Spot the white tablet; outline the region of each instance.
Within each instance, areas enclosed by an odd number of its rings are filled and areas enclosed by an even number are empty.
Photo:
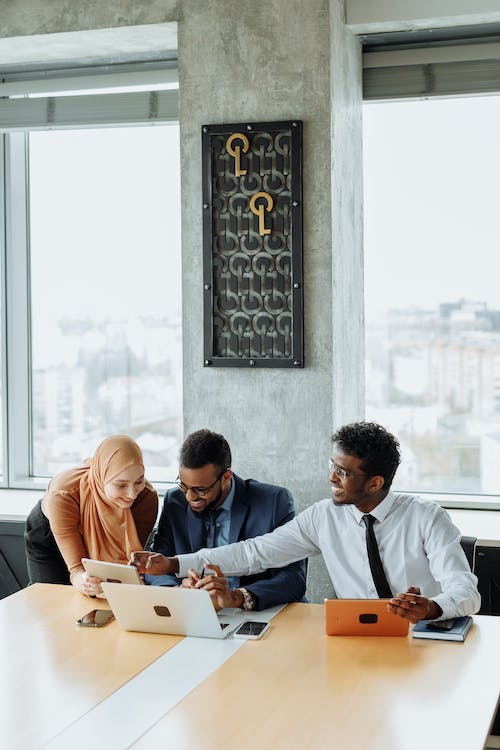
[[[82,558],[82,563],[87,573],[92,576],[111,583],[117,583],[140,584],[141,580],[138,572],[135,567],[128,565]]]

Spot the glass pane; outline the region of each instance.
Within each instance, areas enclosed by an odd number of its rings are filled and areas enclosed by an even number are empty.
[[[366,416],[390,427],[401,439],[405,460],[397,476],[397,488],[415,491],[481,493],[500,493],[500,320],[498,228],[498,175],[500,171],[500,97],[487,97],[367,104],[364,111],[365,187],[366,379]]]
[[[31,255],[32,385],[33,474],[49,476],[80,461],[90,454],[104,436],[123,432],[137,440],[144,452],[148,478],[156,480],[174,479],[177,472],[177,454],[182,434],[180,186],[178,126],[163,126],[32,133],[29,138]]]
[[[0,369],[0,482],[4,481],[3,462],[3,421],[2,417],[3,413],[3,373]],[[2,335],[3,329],[1,304],[0,307],[0,351],[2,351],[3,345]],[[2,270],[0,266],[0,289],[2,285],[2,280],[1,278]]]

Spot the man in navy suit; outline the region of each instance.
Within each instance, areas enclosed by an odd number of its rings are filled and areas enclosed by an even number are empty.
[[[270,532],[295,517],[293,499],[288,489],[251,480],[243,480],[231,471],[231,453],[228,443],[222,435],[203,429],[190,434],[182,444],[177,488],[168,490],[165,495],[162,513],[150,549],[168,556],[194,552],[206,547],[217,547],[258,536]],[[248,610],[261,610],[275,605],[302,600],[306,587],[306,561],[299,561],[278,569],[270,569],[260,574],[238,578],[225,578],[218,568],[205,587],[210,592],[216,608],[239,607]],[[180,585],[193,588],[204,571],[191,571],[190,576],[181,582],[175,575],[146,576],[146,583],[153,585]]]

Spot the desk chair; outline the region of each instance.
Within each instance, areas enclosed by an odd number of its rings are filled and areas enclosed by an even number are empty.
[[[466,555],[472,573],[474,573],[475,569],[475,554],[477,538],[469,536],[461,536],[461,545]]]
[[[28,584],[28,577],[24,544],[24,521],[2,520],[0,523],[0,599],[18,591],[23,588]]]

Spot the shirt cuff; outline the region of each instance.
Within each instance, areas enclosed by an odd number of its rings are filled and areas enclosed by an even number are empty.
[[[453,618],[458,616],[456,610],[450,597],[445,594],[440,594],[429,599],[434,602],[440,607],[442,611],[442,615],[436,621],[443,620]]]
[[[176,574],[178,578],[183,578],[187,577],[189,568],[193,568],[199,572],[201,572],[203,568],[203,561],[197,553],[190,554],[185,554],[177,556],[179,564],[179,570]]]

